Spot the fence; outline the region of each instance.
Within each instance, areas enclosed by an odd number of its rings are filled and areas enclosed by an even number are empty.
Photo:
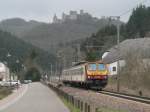
[[[98,112],[98,109],[94,104],[90,104],[89,102],[81,100],[80,98],[70,95],[67,93],[58,88],[57,87],[50,84],[47,85],[51,88],[51,89],[57,93],[57,95],[63,98],[68,102],[73,105],[73,106],[77,108],[82,112]]]

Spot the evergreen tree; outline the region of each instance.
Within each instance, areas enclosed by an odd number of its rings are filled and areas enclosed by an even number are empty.
[[[133,11],[132,15],[131,15],[129,20],[126,26],[127,32],[125,32],[129,35],[127,35],[128,37],[126,38],[131,38],[144,37],[146,34],[150,29],[150,9],[144,6],[145,5],[140,5],[140,6],[133,10]]]

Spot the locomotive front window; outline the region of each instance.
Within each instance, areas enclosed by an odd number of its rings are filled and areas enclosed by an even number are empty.
[[[89,64],[88,66],[88,70],[96,70],[97,67],[96,64]]]
[[[103,64],[98,64],[98,70],[105,70],[105,65]]]

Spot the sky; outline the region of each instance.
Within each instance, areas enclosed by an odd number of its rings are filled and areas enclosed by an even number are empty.
[[[121,17],[121,20],[125,22],[127,21],[132,11],[127,11],[134,8],[140,3],[144,1],[146,2],[142,3],[150,7],[150,0],[0,0],[0,20],[4,20],[4,19],[17,17],[22,18],[26,20],[35,20],[45,22],[51,22],[54,15],[55,14],[60,18],[63,12],[67,14],[68,14],[70,10],[75,10],[79,12],[82,8],[85,12],[87,12],[94,16],[99,18],[103,16],[116,16],[121,15],[126,12],[129,12]]]

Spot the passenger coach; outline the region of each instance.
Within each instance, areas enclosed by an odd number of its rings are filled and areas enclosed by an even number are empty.
[[[102,62],[83,62],[85,63],[80,63],[76,65],[75,66],[68,69],[63,70],[62,77],[62,79],[63,83],[67,84],[76,85],[82,86],[88,88],[94,87],[98,88],[97,87],[101,89],[105,87],[107,85],[108,75],[108,70],[106,64],[105,64]]]

